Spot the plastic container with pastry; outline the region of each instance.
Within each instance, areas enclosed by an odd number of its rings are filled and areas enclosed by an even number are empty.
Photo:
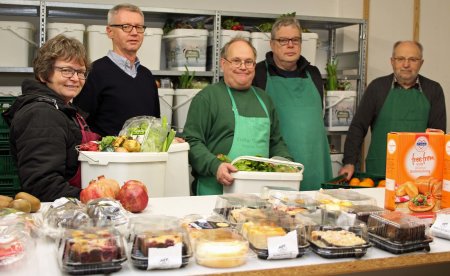
[[[309,244],[306,239],[306,234],[304,225],[296,224],[293,218],[284,214],[268,214],[268,218],[264,219],[256,219],[247,221],[239,225],[239,228],[242,235],[248,240],[250,248],[255,252],[260,259],[288,259],[301,257],[309,246]]]
[[[230,223],[225,220],[221,215],[214,215],[207,217],[200,215],[196,214],[192,214],[186,216],[182,218],[180,222],[183,229],[188,235],[189,240],[192,250],[195,251],[196,241],[201,237],[206,234],[207,231],[217,229],[227,229],[231,228]]]
[[[24,259],[27,255],[32,256],[35,249],[35,244],[30,234],[31,234],[30,229],[28,228],[26,220],[27,214],[20,212],[15,212],[13,209],[10,213],[8,208],[6,208],[1,210],[0,221],[0,267],[7,266],[14,264]]]
[[[195,256],[197,264],[208,267],[217,268],[228,268],[240,266],[246,263],[249,252],[248,242],[240,235],[235,231],[228,228],[218,228],[220,229],[215,229],[204,231],[202,236],[197,239],[195,250]]]
[[[268,202],[270,202],[275,210],[278,210],[284,212],[289,215],[293,217],[298,213],[306,213],[313,212],[319,207],[319,202],[307,195],[302,194],[298,193],[293,193],[277,192],[269,196]]]
[[[118,271],[122,268],[122,263],[128,259],[125,250],[125,238],[113,227],[98,227],[86,226],[77,230],[73,229],[66,229],[61,239],[58,243],[58,261],[63,272],[75,275],[98,274],[102,273],[106,274]]]
[[[371,214],[382,214],[390,211],[374,205],[353,205],[349,207],[343,207],[342,210],[346,212],[351,214],[355,214],[357,219],[364,222],[365,223],[367,223],[368,219]]]
[[[271,204],[257,196],[253,194],[229,194],[218,196],[215,205],[214,212],[221,215],[231,223],[234,224],[244,221],[249,217],[259,217],[263,216],[263,210],[269,209],[271,208]]]
[[[349,207],[355,205],[377,205],[375,198],[365,195],[359,193],[353,190],[347,189],[338,189],[326,190],[322,189],[315,193],[315,199],[322,204],[326,205],[328,204],[345,207]]]
[[[360,258],[366,254],[367,250],[371,245],[368,238],[366,225],[362,223],[351,226],[318,225],[310,228],[308,235],[308,239],[310,243],[311,250],[315,253],[325,258],[342,258],[351,257]]]
[[[421,250],[430,251],[429,243],[432,242],[432,238],[426,235],[427,227],[419,218],[400,212],[396,211],[382,214],[373,214],[369,216],[368,223],[369,239],[375,246],[392,253],[398,254]]]
[[[178,218],[166,216],[147,216],[133,219],[130,222],[130,239],[132,240],[131,261],[136,268],[145,270],[158,269],[168,269],[179,268],[187,265],[192,254],[189,242],[187,236],[180,226]]]

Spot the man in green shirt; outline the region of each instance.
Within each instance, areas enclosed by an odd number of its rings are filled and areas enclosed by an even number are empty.
[[[224,76],[223,81],[208,86],[198,93],[193,99],[189,109],[183,134],[190,146],[189,159],[195,179],[193,186],[195,194],[202,195],[223,194],[223,185],[232,185],[234,180],[230,173],[238,171],[229,163],[220,161],[216,156],[220,154],[225,154],[231,159],[244,155],[249,155],[266,157],[279,156],[292,159],[285,143],[280,133],[278,118],[272,101],[264,91],[251,85],[255,74],[256,49],[249,42],[242,38],[234,38],[222,48],[220,62]]]

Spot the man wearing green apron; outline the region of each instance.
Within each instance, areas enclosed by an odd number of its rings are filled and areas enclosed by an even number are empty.
[[[276,21],[273,26],[271,36],[271,44],[272,52],[266,53],[266,60],[256,64],[256,76],[253,82],[254,85],[266,90],[272,99],[280,118],[281,132],[290,152],[294,156],[294,160],[303,164],[305,168],[300,186],[301,190],[318,190],[322,183],[332,178],[332,173],[329,146],[323,119],[323,82],[318,68],[310,64],[301,54],[301,35],[302,31],[299,22],[293,17],[285,17]]]
[[[419,74],[420,69],[423,63],[423,48],[420,43],[413,41],[399,41],[394,44],[391,63],[394,73],[389,75],[378,78],[371,82],[367,88],[360,103],[349,129],[345,144],[343,161],[345,165],[340,171],[341,174],[348,173],[347,179],[351,178],[355,170],[355,166],[358,162],[362,143],[369,127],[371,128],[371,141],[366,161],[366,170],[367,174],[385,175],[387,134],[394,131],[399,132],[423,132],[428,128],[440,129],[446,132],[446,112],[444,94],[440,84]]]
[[[188,113],[183,135],[190,146],[189,159],[195,179],[193,193],[199,195],[214,195],[223,193],[223,185],[232,185],[233,181],[232,172],[237,172],[236,168],[229,163],[223,162],[217,158],[217,154],[226,154],[231,160],[239,156],[246,155],[268,157],[277,156],[292,159],[285,143],[280,133],[278,118],[273,104],[266,92],[251,85],[255,72],[256,50],[249,42],[241,38],[235,38],[226,44],[222,49],[220,62],[224,77],[222,82],[210,85],[202,90],[193,98]]]

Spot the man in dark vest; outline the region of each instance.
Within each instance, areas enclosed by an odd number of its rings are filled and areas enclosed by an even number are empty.
[[[118,4],[108,12],[108,24],[106,28],[107,33],[113,44],[113,49],[108,52],[106,56],[93,62],[91,71],[84,87],[80,94],[74,99],[74,103],[90,114],[87,121],[93,130],[103,136],[110,135],[117,135],[122,128],[125,121],[131,117],[144,115],[160,117],[160,110],[157,85],[150,70],[140,64],[137,53],[143,42],[145,29],[143,13],[138,7],[130,4]]]

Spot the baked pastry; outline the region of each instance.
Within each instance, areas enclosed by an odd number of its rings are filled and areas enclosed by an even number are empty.
[[[223,229],[218,229],[216,230],[206,230],[204,236],[197,241],[195,252],[196,260],[199,265],[216,268],[226,268],[239,266],[245,264],[248,252],[248,242],[242,239],[242,237],[231,231]]]
[[[311,232],[310,238],[312,242],[321,247],[327,247],[331,246],[342,247],[350,247],[363,245],[367,243],[365,240],[358,236],[354,233],[346,230],[330,230],[322,231],[316,230]]]
[[[139,249],[143,255],[143,256],[147,257],[148,255],[148,249],[151,248],[166,248],[182,242],[182,236],[177,234],[172,234],[154,235],[151,233],[143,233],[137,237],[137,242],[139,246]]]
[[[420,176],[415,180],[415,184],[418,188],[418,192],[424,195],[431,195],[437,199],[441,199],[442,195],[442,181],[430,176]]]
[[[403,243],[407,242],[425,240],[425,225],[419,221],[417,218],[407,214],[395,211],[397,212],[393,212],[380,214],[370,216],[367,223],[369,232],[381,237],[385,238],[393,242]]]
[[[251,218],[252,219],[263,219],[267,218],[266,212],[262,211],[264,210],[245,207],[241,208],[232,209],[230,213],[231,217],[231,221],[232,220],[236,222],[243,222]]]
[[[242,227],[242,234],[249,242],[254,248],[261,249],[268,249],[267,240],[269,237],[282,236],[286,235],[286,231],[282,227],[278,226],[273,223],[260,223],[256,224],[252,222],[245,222]]]
[[[348,213],[355,214],[357,219],[366,223],[367,223],[368,219],[371,214],[380,214],[386,212],[386,210],[382,208],[375,205],[355,205],[344,209],[344,211]]]

